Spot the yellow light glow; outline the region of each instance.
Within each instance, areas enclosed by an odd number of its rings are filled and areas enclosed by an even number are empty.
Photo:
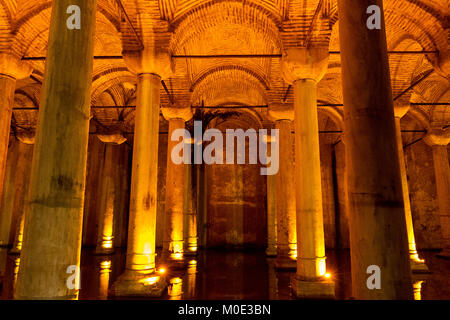
[[[182,283],[182,279],[178,277],[174,278],[173,277],[170,281],[171,284],[177,284]]]
[[[326,264],[325,259],[322,259],[318,261],[318,268],[319,274],[320,276],[324,276],[326,273]]]
[[[160,268],[159,271],[160,274],[164,274],[166,271],[166,269],[164,268]]]
[[[196,265],[197,263],[197,261],[195,260],[190,260],[189,263],[191,265]]]
[[[414,300],[421,300],[421,293],[422,283],[425,282],[421,280],[414,283],[413,286]]]
[[[170,255],[172,256],[171,257],[176,260],[180,260],[183,259],[183,253],[174,253]]]
[[[152,276],[154,277],[149,277],[141,280],[138,282],[143,283],[146,285],[150,285],[154,284],[158,281],[160,277],[158,276]]]
[[[331,277],[331,274],[329,273],[325,273],[324,277],[328,279],[332,278]]]
[[[193,247],[189,247],[188,250],[192,252],[195,252],[199,249],[195,246]]]
[[[111,267],[111,261],[109,260],[107,260],[100,263],[100,268],[103,269],[110,269]]]

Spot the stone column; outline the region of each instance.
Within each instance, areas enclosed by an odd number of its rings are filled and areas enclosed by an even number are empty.
[[[26,78],[31,74],[32,68],[27,64],[20,60],[20,58],[8,53],[0,53],[0,100],[2,104],[0,108],[0,200],[1,202],[6,167],[7,153],[9,142],[12,111],[14,104],[14,95],[16,83],[16,80]]]
[[[277,220],[276,222],[277,214],[276,207],[277,201],[276,194],[276,175],[269,175],[266,177],[267,181],[267,243],[266,256],[277,256]]]
[[[276,269],[295,270],[296,266],[295,260],[297,255],[296,208],[296,204],[294,180],[294,162],[293,147],[292,122],[294,118],[294,113],[292,107],[282,106],[270,106],[269,114],[275,121],[275,129],[279,131],[279,170],[276,176],[276,197],[277,255],[275,265]]]
[[[158,154],[161,76],[165,78],[171,73],[171,61],[167,54],[157,54],[149,48],[142,51],[124,53],[124,58],[128,68],[137,75],[137,96],[136,103],[132,169],[128,234],[126,265],[126,271],[116,280],[111,289],[113,294],[117,296],[150,296],[157,297],[161,296],[166,284],[165,278],[156,271],[155,259],[157,198]]]
[[[25,218],[23,246],[20,259],[20,266],[15,298],[20,299],[75,299],[78,295],[79,267],[80,263],[82,222],[85,186],[85,179],[91,99],[90,93],[92,76],[96,4],[95,0],[62,0],[53,2],[49,36],[45,79],[43,88],[34,150],[27,210]],[[67,28],[66,22],[68,18],[67,8],[72,5],[77,5],[81,10],[82,26],[80,30]],[[75,274],[75,282],[68,279]]]
[[[118,186],[117,187],[115,178],[118,168],[118,160],[119,160],[115,151],[118,145],[123,143],[127,140],[122,134],[118,133],[119,134],[102,135],[100,134],[96,136],[105,144],[104,162],[103,169],[101,176],[100,187],[100,197],[97,234],[97,244],[95,253],[99,255],[106,254],[112,254],[114,251],[114,215],[116,195]]]
[[[417,273],[429,272],[428,268],[424,260],[420,260],[416,247],[410,200],[405,158],[404,154],[401,127],[401,118],[409,111],[410,104],[396,103],[394,106],[394,110],[396,133],[396,138],[398,151],[399,163],[401,178],[402,190],[404,207],[408,242],[409,253],[411,268],[412,272]]]
[[[297,273],[292,279],[292,287],[297,297],[306,297],[329,298],[334,297],[334,283],[326,278],[326,271],[323,217],[321,177],[317,101],[316,95],[317,84],[325,74],[328,66],[328,48],[297,48],[287,50],[283,56],[283,69],[286,82],[293,83],[294,93],[295,128],[295,180],[298,242]]]
[[[432,149],[435,174],[438,205],[442,236],[442,245],[443,249],[437,256],[450,259],[450,170],[448,152],[448,148],[447,146],[450,142],[450,129],[445,130],[434,128],[432,128],[424,139],[424,140]]]
[[[350,234],[352,285],[353,296],[358,299],[409,299],[413,298],[405,219],[399,162],[393,160],[398,159],[393,107],[382,0],[338,0],[342,73],[344,104],[345,143],[347,153],[348,171],[348,192],[350,212]],[[369,16],[366,12],[369,5],[377,5],[381,10],[382,25],[380,30],[367,28],[366,23]],[[370,266],[378,266],[380,271],[381,289],[369,289],[367,285],[369,275],[367,271]]]
[[[198,248],[197,223],[197,217],[196,194],[196,167],[191,164],[185,164],[184,187],[184,201],[185,229],[185,255],[196,255]],[[192,148],[192,144],[189,144],[189,147]]]
[[[28,202],[26,198],[28,191],[31,167],[31,162],[33,150],[33,146],[35,142],[35,133],[22,133],[17,135],[18,140],[20,141],[19,156],[17,166],[21,176],[21,180],[17,189],[22,194],[16,195],[15,202],[19,202],[14,207],[15,212],[17,209],[17,222],[15,230],[13,245],[10,252],[12,254],[19,254],[23,245],[23,232],[25,216],[25,212],[27,211],[27,204]]]
[[[184,199],[184,182],[185,164],[184,157],[186,156],[184,152],[184,147],[180,149],[176,146],[184,146],[186,142],[186,137],[177,133],[185,130],[185,122],[189,121],[193,116],[190,108],[184,108],[168,107],[162,109],[165,119],[169,121],[168,140],[166,176],[165,210],[163,251],[162,253],[163,261],[173,267],[180,266],[184,266],[184,242],[183,231],[184,223],[183,219]],[[183,162],[177,163],[176,158],[181,156]]]

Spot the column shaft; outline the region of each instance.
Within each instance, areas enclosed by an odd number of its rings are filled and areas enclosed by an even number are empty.
[[[184,164],[175,164],[172,159],[171,154],[173,149],[180,141],[172,141],[171,137],[173,132],[178,129],[184,129],[185,125],[185,121],[182,119],[170,119],[169,122],[167,159],[166,180],[165,214],[165,224],[163,250],[163,255],[166,259],[175,260],[183,260],[183,248],[184,244],[183,231],[183,209],[184,205],[183,201],[184,195]]]
[[[320,157],[316,94],[316,82],[312,80],[297,80],[294,85],[295,133],[295,156],[296,160],[295,173],[297,212],[297,222],[299,254],[297,260],[297,278],[308,281],[315,281],[326,273],[322,199]]]
[[[100,196],[100,210],[98,218],[97,243],[96,252],[98,254],[108,254],[114,251],[113,235],[114,227],[114,214],[116,193],[115,190],[115,173],[117,169],[115,162],[117,158],[113,148],[118,148],[108,143],[105,145],[104,164],[101,177]]]
[[[277,223],[276,219],[277,215],[276,208],[276,175],[268,175],[267,178],[267,244],[266,255],[271,256],[275,256],[277,253]]]
[[[90,93],[92,77],[96,2],[91,0],[54,0],[50,26],[46,70],[34,151],[29,194],[29,206],[25,216],[24,237],[18,280],[15,297],[21,299],[68,299],[78,297],[77,283],[68,279],[76,268],[68,269],[69,266],[79,266],[80,262],[81,236],[90,112]],[[71,4],[80,6],[83,23],[81,30],[69,30],[66,25],[67,9]]]
[[[186,250],[185,254],[196,254],[198,247],[197,224],[196,192],[196,185],[195,181],[196,179],[195,172],[196,174],[195,166],[190,164],[185,164],[184,191],[184,208],[186,228],[186,235],[185,240]]]
[[[0,74],[0,101],[2,101],[2,105],[0,108],[0,201],[1,203],[3,189],[6,170],[7,154],[9,142],[12,111],[14,103],[14,96],[16,81],[16,79],[10,76],[6,75]]]
[[[126,269],[150,274],[155,268],[155,256],[157,197],[158,154],[160,101],[160,93],[161,81],[160,77],[154,74],[139,74],[138,79],[137,98],[132,170],[130,205]]]
[[[411,269],[416,272],[423,271],[427,271],[428,269],[423,260],[420,260],[416,247],[413,222],[412,217],[411,206],[409,194],[409,190],[407,177],[405,156],[404,154],[402,137],[401,132],[401,128],[400,117],[395,117],[396,135],[401,179],[403,199],[405,216],[407,233],[409,254],[411,265]]]
[[[295,269],[296,238],[296,232],[295,199],[293,151],[293,138],[291,124],[291,120],[277,120],[276,127],[279,131],[279,170],[276,176],[276,189],[277,201],[276,205],[277,219],[277,254],[276,267],[280,269]]]
[[[382,0],[365,0],[361,1],[339,0],[340,36],[344,104],[345,138],[348,166],[348,186],[350,213],[350,235],[352,282],[353,296],[358,299],[412,299],[412,289],[405,217],[399,163],[391,159],[398,157],[390,80]],[[369,30],[366,25],[367,9],[371,5],[376,5],[381,9],[382,29]],[[368,275],[366,270],[373,265],[379,266],[381,273],[381,290],[370,290],[367,284]]]
[[[437,196],[438,200],[440,221],[443,241],[442,244],[444,251],[440,254],[450,257],[450,171],[447,145],[432,145],[434,168],[435,172]]]

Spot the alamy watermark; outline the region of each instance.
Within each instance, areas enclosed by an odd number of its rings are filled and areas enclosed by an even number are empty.
[[[267,129],[261,129],[257,131],[254,129],[249,129],[245,131],[241,129],[227,129],[225,134],[219,130],[214,128],[208,129],[203,133],[201,121],[194,121],[194,135],[193,140],[189,131],[185,129],[180,129],[174,130],[170,138],[173,141],[180,141],[171,151],[171,160],[176,164],[210,164],[235,164],[235,158],[237,158],[237,164],[246,164],[247,144],[248,146],[248,164],[257,164],[259,159],[260,164],[266,166],[260,169],[261,175],[274,175],[278,173],[279,167],[279,129],[272,129],[269,135]],[[203,141],[210,142],[204,149],[203,146]],[[225,136],[225,161],[224,158],[224,134]],[[269,156],[268,147],[269,143],[271,152]]]

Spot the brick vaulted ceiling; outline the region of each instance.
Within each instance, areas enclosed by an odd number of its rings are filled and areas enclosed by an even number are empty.
[[[285,48],[303,46],[327,46],[331,52],[339,52],[337,0],[98,0],[95,56],[121,56],[123,51],[140,49],[141,41],[146,46],[154,46],[173,55],[279,55]],[[448,102],[450,98],[449,65],[450,55],[448,47],[450,33],[449,0],[384,0],[389,51],[429,51],[429,54],[390,54],[390,65],[394,98],[426,75],[424,80],[402,95],[399,100],[420,103]],[[166,105],[172,102],[181,105],[265,105],[293,103],[292,91],[282,77],[279,57],[255,58],[212,58],[206,59],[174,58],[174,74],[164,81],[171,97],[161,88],[161,104]],[[0,50],[4,52],[11,50],[20,57],[44,57],[46,52],[52,0],[0,0]],[[136,78],[127,68],[122,59],[97,59],[94,63],[94,72],[92,90],[92,104],[113,106],[133,105],[135,101]],[[12,125],[26,128],[35,126],[45,65],[45,60],[27,61],[35,68],[32,77],[17,82],[16,103]],[[318,94],[319,104],[342,104],[339,54],[331,54],[328,72],[319,85]],[[124,124],[124,130],[133,130],[134,108],[92,109],[95,119],[103,127],[115,127],[118,121]],[[414,105],[411,114],[415,115],[424,130],[431,122],[450,123],[450,106],[424,106]],[[342,113],[342,107],[322,107],[319,112],[338,122]],[[253,110],[262,120],[266,119],[266,109],[260,108]],[[136,31],[127,23],[125,11]]]

